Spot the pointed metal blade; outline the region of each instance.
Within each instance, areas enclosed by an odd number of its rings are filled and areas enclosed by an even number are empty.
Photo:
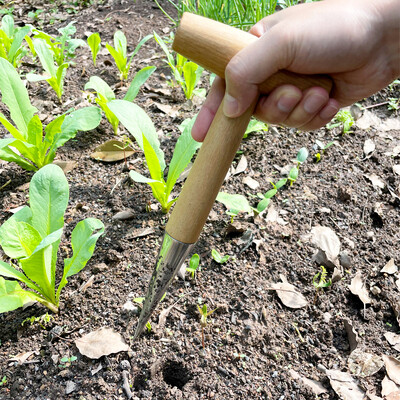
[[[166,232],[164,236],[163,243],[161,247],[156,265],[149,283],[143,306],[135,332],[132,340],[136,340],[145,327],[152,313],[159,303],[172,280],[175,276],[193,245],[181,242],[174,239]]]

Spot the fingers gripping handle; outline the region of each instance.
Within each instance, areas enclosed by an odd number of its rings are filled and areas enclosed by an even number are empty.
[[[184,13],[179,26],[177,30],[173,44],[173,49],[182,55],[221,77],[224,78],[225,74],[225,68],[232,57],[242,49],[252,43],[258,40],[256,36],[213,20],[190,13]],[[267,94],[277,87],[283,84],[292,84],[303,90],[315,86],[320,86],[330,92],[332,88],[332,81],[328,76],[322,75],[302,75],[293,73],[289,71],[279,71],[259,85],[260,93]]]

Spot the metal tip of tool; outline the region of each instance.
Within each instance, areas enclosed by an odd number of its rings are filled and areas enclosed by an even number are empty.
[[[142,332],[152,313],[162,298],[171,281],[175,276],[190,250],[194,246],[191,244],[183,243],[174,239],[166,233],[165,233],[162,246],[159,253],[157,262],[151,278],[145,298],[143,306],[133,338],[133,340],[136,340]]]

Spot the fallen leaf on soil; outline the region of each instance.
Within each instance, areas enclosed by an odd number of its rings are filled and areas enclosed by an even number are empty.
[[[388,263],[382,268],[380,272],[389,274],[393,274],[397,272],[398,270],[397,266],[394,263],[394,258],[390,259]]]
[[[381,188],[382,190],[385,186],[385,183],[375,174],[365,174],[364,176],[371,181],[372,185],[375,187]]]
[[[150,227],[145,227],[147,228],[130,229],[125,235],[127,239],[134,239],[139,237],[143,237],[151,234],[155,232],[154,228]]]
[[[337,370],[324,370],[329,379],[332,388],[342,400],[364,400],[365,393],[358,385],[358,381],[356,380],[348,373]]]
[[[20,353],[13,357],[8,360],[9,361],[13,362],[17,362],[20,364],[18,365],[23,365],[32,355],[36,353],[36,351],[27,351],[29,352]]]
[[[93,274],[90,278],[79,287],[79,291],[81,291],[83,293],[93,284],[95,276]]]
[[[393,172],[397,174],[398,175],[400,175],[400,164],[395,164],[397,165],[393,165]]]
[[[350,354],[348,361],[348,365],[349,369],[352,374],[357,376],[364,377],[370,376],[376,373],[383,367],[384,363],[381,357],[364,351],[361,349],[356,349]]]
[[[120,334],[109,328],[103,327],[84,336],[74,341],[80,353],[92,359],[97,359],[103,356],[129,350],[129,346],[125,342],[123,338]]]
[[[359,118],[356,122],[357,127],[358,127],[363,130],[365,130],[371,127],[372,126],[377,127],[381,125],[381,121],[380,118],[370,111],[366,110],[365,110],[361,118]]]
[[[254,190],[254,189],[258,188],[260,184],[255,180],[252,178],[248,176],[247,176],[243,178],[243,183],[247,185],[249,187]]]
[[[392,356],[382,355],[382,357],[384,361],[388,377],[394,382],[399,385],[400,385],[400,361],[393,357]]]
[[[170,312],[175,306],[175,304],[173,304],[160,312],[158,323],[158,329],[161,330],[162,330],[165,324],[166,320],[167,317]]]
[[[276,208],[274,204],[274,203],[271,202],[268,208],[267,215],[265,218],[265,220],[267,223],[271,222],[275,222],[279,224],[280,225],[287,225],[287,222],[285,221],[280,217],[279,216],[279,212]]]
[[[367,158],[371,157],[373,152],[374,152],[376,147],[375,144],[372,139],[368,139],[364,142],[363,151],[366,158]]]
[[[166,104],[161,104],[156,102],[152,103],[161,111],[166,114],[172,118],[178,117],[179,113],[180,106],[179,106],[174,107]]]
[[[112,217],[113,220],[125,220],[133,218],[135,214],[133,211],[134,210],[124,210],[119,212]]]
[[[350,285],[349,286],[350,291],[355,295],[359,297],[361,301],[365,304],[369,304],[372,302],[371,301],[369,297],[368,292],[362,279],[362,275],[361,271],[358,271],[355,276],[352,280]]]
[[[328,392],[328,391],[320,382],[301,376],[297,371],[290,369],[289,372],[293,379],[301,380],[305,386],[308,386],[316,396]]]
[[[318,201],[318,196],[315,195],[308,186],[304,186],[304,194],[303,198],[316,201],[317,199]]]
[[[64,173],[66,173],[72,170],[76,167],[77,163],[74,161],[67,161],[57,160],[52,163],[56,165],[57,165],[62,169]]]
[[[280,275],[282,282],[275,283],[268,289],[272,290],[276,290],[278,296],[284,305],[290,308],[294,308],[295,309],[305,307],[308,303],[305,297],[296,289],[294,285],[290,284],[284,276]]]
[[[235,169],[233,170],[232,175],[236,175],[241,173],[245,171],[248,165],[248,163],[246,157],[243,155],[242,155]]]
[[[335,232],[331,228],[322,226],[317,226],[311,229],[311,242],[318,248],[318,252],[314,257],[317,263],[326,267],[331,268],[339,267],[339,262],[338,258],[340,251],[341,244],[339,239]]]
[[[95,148],[95,152],[94,152],[89,156],[96,160],[100,160],[106,162],[113,162],[125,159],[134,154],[134,150],[131,146],[126,147],[126,144],[118,140],[112,139],[107,141],[99,146]],[[125,151],[123,149],[125,146]]]
[[[359,343],[358,338],[358,336],[351,321],[347,319],[343,320],[347,334],[350,347],[350,353],[352,353],[357,347]]]
[[[385,400],[395,400],[399,398],[400,398],[400,387],[386,376],[385,377],[381,383],[382,390],[381,391],[381,395],[385,397]]]
[[[392,332],[386,332],[384,335],[384,336],[389,343],[391,345],[398,351],[400,352],[400,335],[396,334]]]

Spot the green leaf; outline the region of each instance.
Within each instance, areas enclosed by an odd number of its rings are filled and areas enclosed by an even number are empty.
[[[282,187],[287,183],[287,179],[285,178],[280,180],[275,184],[275,188],[278,190]]]
[[[200,257],[196,252],[195,255],[194,253],[190,259],[189,264],[189,271],[196,271],[199,265],[200,261]]]
[[[22,42],[25,36],[30,32],[31,28],[28,26],[24,26],[18,30],[13,39],[13,41],[8,54],[8,60],[14,65],[16,64],[17,60],[18,57],[21,52],[21,48]]]
[[[226,263],[229,259],[230,257],[231,256],[227,255],[222,256],[217,250],[213,249],[211,251],[212,257],[217,263],[222,264]]]
[[[191,62],[187,62],[183,67],[183,75],[185,83],[185,95],[187,99],[191,99],[193,96],[193,91],[195,87],[196,83],[196,71],[198,67],[197,63]]]
[[[232,210],[236,210],[240,212],[245,212],[249,214],[252,214],[252,209],[248,201],[243,195],[237,194],[231,194],[223,192],[219,192],[217,196],[216,200],[224,204],[226,208],[230,211]]]
[[[8,131],[14,138],[22,141],[26,141],[27,139],[27,137],[26,137],[17,130],[6,118],[1,112],[0,114],[0,122]]]
[[[64,271],[63,276],[57,290],[57,303],[59,298],[61,290],[68,283],[67,278],[77,273],[83,269],[93,254],[97,240],[104,232],[104,225],[100,220],[93,218],[88,218],[79,222],[74,229],[71,235],[71,242],[73,253],[72,257],[64,260]]]
[[[52,53],[47,46],[45,41],[41,39],[34,39],[33,42],[35,50],[36,51],[41,63],[44,70],[52,77],[56,77],[56,68],[54,62],[54,58]]]
[[[56,231],[63,227],[64,223],[64,214],[68,203],[69,193],[69,189],[66,177],[60,167],[50,164],[40,169],[32,178],[29,189],[30,201],[30,206],[32,213],[32,224],[38,231],[43,238],[51,233]]]
[[[87,38],[87,42],[91,50],[93,63],[94,63],[94,66],[96,66],[96,61],[97,55],[101,48],[101,39],[99,33],[95,32],[97,33],[93,33]]]
[[[11,38],[14,34],[14,20],[12,16],[10,15],[4,15],[1,22],[1,28],[7,36],[9,38]]]
[[[133,101],[136,97],[138,93],[140,88],[147,80],[156,69],[157,68],[153,66],[150,66],[143,68],[139,71],[136,74],[130,85],[128,90],[123,99],[127,101]]]
[[[277,189],[272,189],[268,191],[264,194],[264,196],[265,198],[270,199],[277,193]]]
[[[257,206],[257,211],[260,213],[265,210],[268,206],[270,202],[270,200],[269,198],[265,198],[259,202]]]
[[[0,159],[10,162],[14,162],[19,165],[23,168],[27,170],[31,170],[36,171],[37,167],[31,164],[22,157],[9,148],[8,146],[16,146],[14,145],[20,141],[10,138],[8,139],[0,139]],[[24,142],[19,142],[22,143]]]
[[[114,47],[116,51],[120,54],[122,58],[126,59],[127,57],[127,40],[125,34],[121,31],[116,31],[114,34]]]
[[[135,104],[125,100],[114,100],[108,103],[108,106],[118,119],[133,136],[142,150],[143,150],[143,142],[142,135],[144,135],[154,150],[157,155],[162,171],[165,169],[165,165],[164,154],[161,149],[156,130],[151,120],[144,110]]]
[[[31,120],[28,125],[28,136],[27,141],[31,144],[35,145],[38,149],[41,146],[43,138],[43,127],[41,122],[38,116],[36,114]]]
[[[297,167],[293,167],[290,171],[289,173],[289,177],[288,177],[292,182],[297,180],[298,176],[298,171]]]
[[[27,291],[23,290],[18,283],[19,282],[6,280],[0,276],[0,313],[8,312],[24,306],[31,301],[37,300],[35,294]]]
[[[166,185],[167,183],[167,198],[172,190],[177,180],[189,163],[197,149],[201,146],[201,143],[197,142],[192,138],[191,134],[191,130],[195,121],[195,117],[186,124],[183,132],[177,141],[171,161],[169,167],[168,175]]]
[[[308,157],[308,151],[305,147],[301,148],[297,154],[296,160],[300,163],[304,163]]]
[[[115,99],[115,95],[113,91],[109,85],[101,78],[97,76],[91,76],[89,80],[86,84],[84,88],[85,90],[90,89],[95,90],[97,93],[102,95],[107,101],[107,102]]]
[[[16,70],[7,60],[0,58],[0,89],[2,96],[2,102],[8,106],[12,120],[20,132],[21,132],[26,139],[27,136],[27,127],[34,114],[37,112],[37,109],[31,105],[27,91]]]
[[[143,45],[144,44],[150,39],[154,36],[151,35],[148,35],[144,37],[137,45],[130,57],[129,65],[129,67],[131,63],[133,58],[138,52]]]

